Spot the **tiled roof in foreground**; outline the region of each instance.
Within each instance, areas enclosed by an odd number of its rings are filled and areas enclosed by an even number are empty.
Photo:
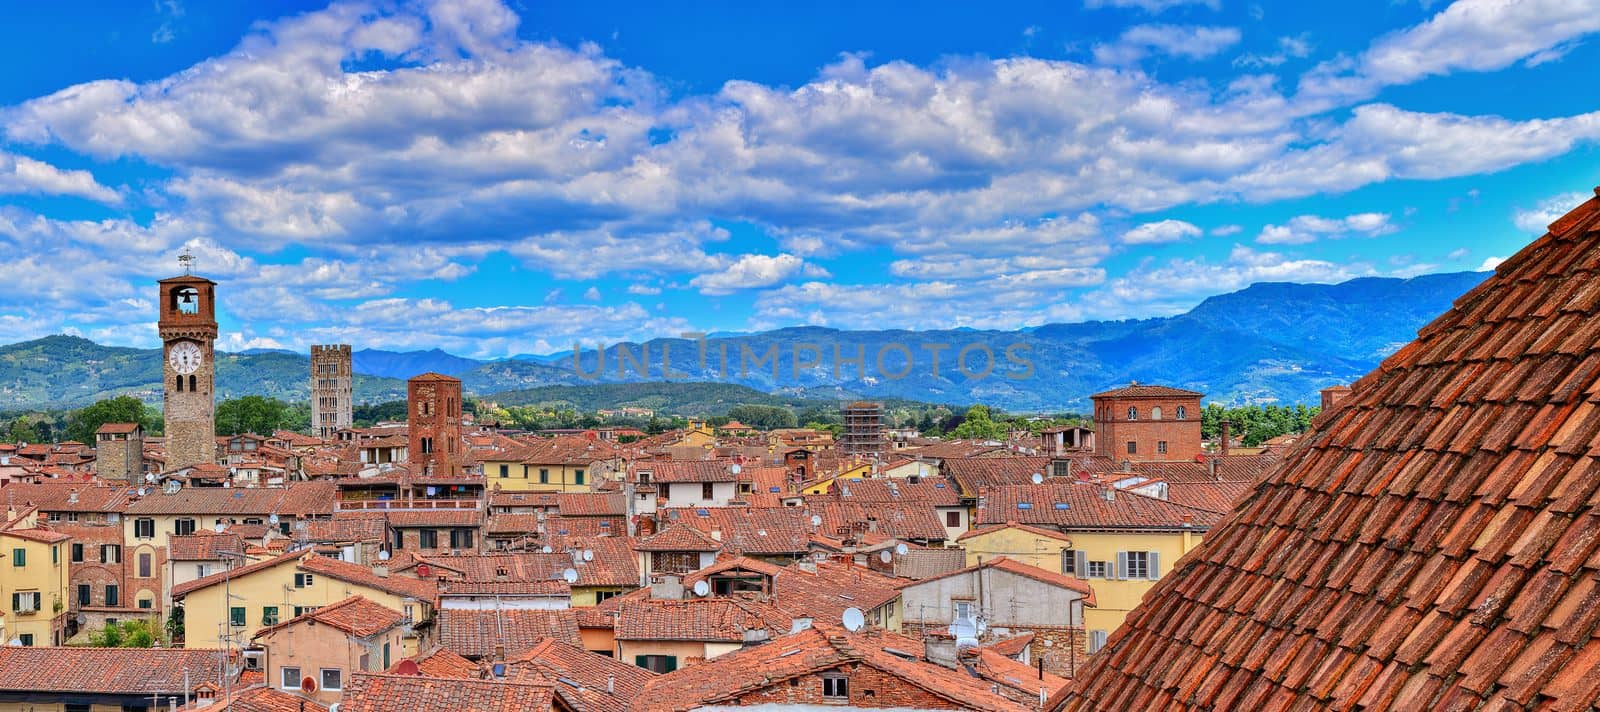
[[[1600,199],[1591,199],[1552,225],[1551,231],[1511,259],[1353,388],[1351,395],[1317,420],[1316,427],[1149,594],[1052,708],[1074,710],[1246,709],[1253,710],[1591,709],[1600,695],[1600,515],[1600,384]]]

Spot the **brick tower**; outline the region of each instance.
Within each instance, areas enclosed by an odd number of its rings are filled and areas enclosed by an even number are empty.
[[[312,429],[314,434],[325,439],[331,439],[337,430],[350,427],[352,423],[353,380],[351,347],[347,344],[311,346]]]
[[[215,435],[214,418],[214,385],[215,367],[213,343],[219,331],[215,318],[214,282],[199,276],[188,274],[159,281],[159,335],[163,342],[164,368],[164,410],[166,462],[165,467],[169,470],[214,462]]]
[[[1144,385],[1134,382],[1129,386],[1093,395],[1095,428],[1094,439],[1095,453],[1119,461],[1191,461],[1202,452],[1201,393],[1166,386]]]
[[[411,378],[408,382],[408,458],[413,472],[425,476],[456,476],[462,474],[461,381],[449,376],[430,372]]]
[[[105,423],[97,430],[95,438],[96,456],[96,475],[102,479],[127,482],[141,480],[143,472],[143,431],[138,423]]]

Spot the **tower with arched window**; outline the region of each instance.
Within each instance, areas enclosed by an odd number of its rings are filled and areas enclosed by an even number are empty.
[[[163,409],[166,458],[165,467],[170,470],[204,464],[213,464],[215,460],[214,391],[215,363],[213,346],[218,333],[215,311],[215,282],[196,275],[187,274],[159,281],[158,331],[163,344]]]
[[[1164,386],[1134,384],[1093,395],[1095,430],[1095,453],[1119,461],[1190,461],[1203,452],[1200,413],[1202,393]]]

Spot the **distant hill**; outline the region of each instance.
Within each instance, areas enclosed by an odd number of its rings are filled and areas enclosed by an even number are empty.
[[[1013,411],[1086,410],[1089,394],[1136,379],[1199,390],[1222,404],[1315,402],[1319,388],[1363,376],[1488,273],[1453,273],[1404,279],[1368,278],[1332,285],[1264,283],[1206,300],[1185,314],[1163,318],[1047,325],[1024,330],[852,331],[803,326],[707,339],[707,363],[699,363],[699,343],[667,338],[621,346],[632,355],[648,349],[651,366],[648,376],[628,367],[619,374],[613,349],[600,369],[594,349],[584,350],[577,369],[570,353],[482,362],[438,351],[396,352],[365,349],[353,353],[358,402],[404,398],[404,378],[430,370],[461,377],[467,390],[512,404],[567,401],[584,410],[660,399],[661,403],[798,403],[866,397],[958,404],[985,402]],[[76,337],[53,336],[0,348],[0,410],[78,407],[100,398],[127,393],[149,400],[159,400],[160,350],[107,347]],[[232,396],[259,394],[300,401],[307,397],[308,356],[278,350],[221,356],[217,391]],[[969,380],[952,364],[960,350],[969,349],[974,371],[982,368],[981,346],[988,346],[1003,371],[1007,346],[1033,364],[1033,375],[1021,381],[994,375]],[[670,391],[660,388],[663,347],[670,347],[670,365],[676,380],[714,383],[677,383]],[[904,352],[912,354],[912,367],[903,378],[888,378],[877,369],[876,356],[884,353],[888,372],[900,371]],[[810,361],[807,343],[819,347],[821,368],[794,370],[796,349]],[[846,364],[834,374],[834,348],[846,359],[864,352],[868,374]],[[776,354],[777,378],[771,361],[740,370],[741,352],[756,360]],[[728,353],[727,374],[719,366],[718,353]],[[936,376],[931,359],[941,358]]]

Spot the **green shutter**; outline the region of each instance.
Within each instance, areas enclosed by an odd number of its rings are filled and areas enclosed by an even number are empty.
[[[13,550],[13,566],[18,568],[25,567],[26,563],[26,550],[22,548],[17,548]]]
[[[674,672],[677,668],[677,656],[664,656],[666,661],[665,669],[664,672]]]

